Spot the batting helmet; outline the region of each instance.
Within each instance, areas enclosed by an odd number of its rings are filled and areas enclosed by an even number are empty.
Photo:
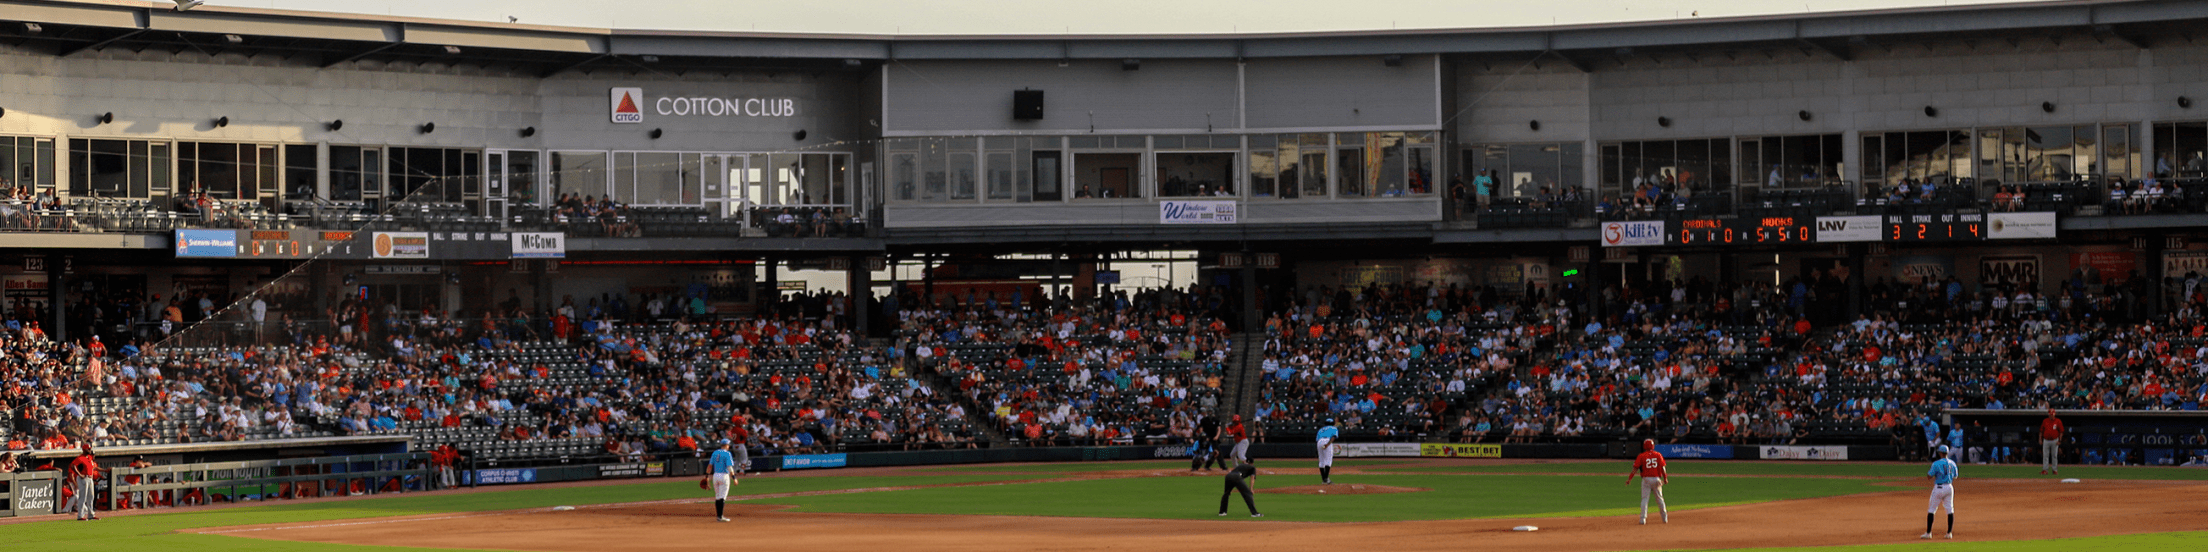
[[[1652,439],[1644,439],[1641,443],[1642,447],[1644,451],[1651,451],[1654,449],[1655,443]]]

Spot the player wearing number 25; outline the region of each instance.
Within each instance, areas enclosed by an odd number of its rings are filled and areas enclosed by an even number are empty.
[[[1641,477],[1641,513],[1640,524],[1646,525],[1649,499],[1652,493],[1656,500],[1664,523],[1668,523],[1668,507],[1664,501],[1662,488],[1668,481],[1667,463],[1662,455],[1654,449],[1655,444],[1652,439],[1645,439],[1642,443],[1643,452],[1636,457],[1628,474],[1628,483],[1631,484],[1635,476]]]

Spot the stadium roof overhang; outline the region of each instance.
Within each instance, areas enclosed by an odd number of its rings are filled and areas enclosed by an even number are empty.
[[[277,56],[330,66],[354,61],[481,66],[542,75],[607,68],[644,69],[669,72],[751,70],[860,70],[893,60],[952,59],[1089,59],[1246,58],[1421,54],[1558,59],[1585,70],[1606,59],[1677,52],[1716,52],[1788,48],[1846,59],[1867,48],[1887,48],[1920,40],[2008,40],[2043,35],[2128,43],[2142,48],[2172,37],[2190,42],[2208,26],[2208,3],[2173,0],[2084,0],[1548,27],[1189,35],[872,35],[622,30],[323,13],[210,5],[179,13],[168,3],[134,1],[0,0],[0,43],[66,56],[88,51],[115,49]]]

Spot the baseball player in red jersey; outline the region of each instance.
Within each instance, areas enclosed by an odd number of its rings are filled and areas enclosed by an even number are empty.
[[[97,479],[101,469],[96,460],[91,443],[87,442],[82,445],[82,453],[68,465],[68,472],[76,486],[73,497],[73,509],[77,520],[99,520],[94,509]]]
[[[1668,480],[1667,464],[1663,456],[1654,450],[1655,442],[1651,439],[1644,439],[1642,446],[1644,451],[1636,457],[1628,474],[1629,486],[1636,475],[1641,477],[1641,524],[1646,524],[1649,499],[1653,491],[1664,523],[1668,523],[1668,507],[1663,500],[1662,487]]]
[[[1239,463],[1248,463],[1247,451],[1250,441],[1241,416],[1237,414],[1232,416],[1232,423],[1224,430],[1228,440],[1233,441],[1231,452],[1231,458]]]
[[[2061,441],[2064,435],[2065,427],[2063,423],[2056,415],[2055,409],[2051,407],[2048,410],[2048,417],[2043,420],[2040,426],[2040,435],[2042,442],[2043,462],[2041,474],[2059,474],[2059,468],[2057,462]]]

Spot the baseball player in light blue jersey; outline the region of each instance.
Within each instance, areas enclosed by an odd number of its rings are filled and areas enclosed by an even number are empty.
[[[1952,539],[1954,535],[1954,490],[1952,484],[1959,474],[1958,465],[1949,458],[1951,449],[1947,446],[1941,446],[1936,449],[1937,459],[1931,463],[1927,476],[1934,484],[1930,497],[1927,516],[1927,530],[1919,539],[1933,539],[1932,529],[1937,512],[1944,506],[1948,513],[1947,538]]]
[[[1318,465],[1323,484],[1331,484],[1330,472],[1333,460],[1333,446],[1339,434],[1339,429],[1334,426],[1335,422],[1334,418],[1327,418],[1325,426],[1318,431],[1316,444],[1318,457]]]
[[[1942,444],[1941,440],[1943,436],[1937,421],[1927,417],[1922,417],[1921,425],[1926,441],[1928,454],[1939,448]]]
[[[1942,444],[1948,446],[1954,458],[1967,459],[1967,453],[1968,449],[1965,445],[1965,429],[1961,423],[1957,422],[1949,426],[1946,431],[1946,438]],[[1962,461],[1958,460],[1958,464]]]
[[[715,500],[716,516],[719,522],[731,521],[725,515],[725,502],[733,480],[732,475],[737,466],[730,449],[731,442],[726,439],[719,441],[717,449],[712,453],[709,462],[711,474],[709,478]]]

